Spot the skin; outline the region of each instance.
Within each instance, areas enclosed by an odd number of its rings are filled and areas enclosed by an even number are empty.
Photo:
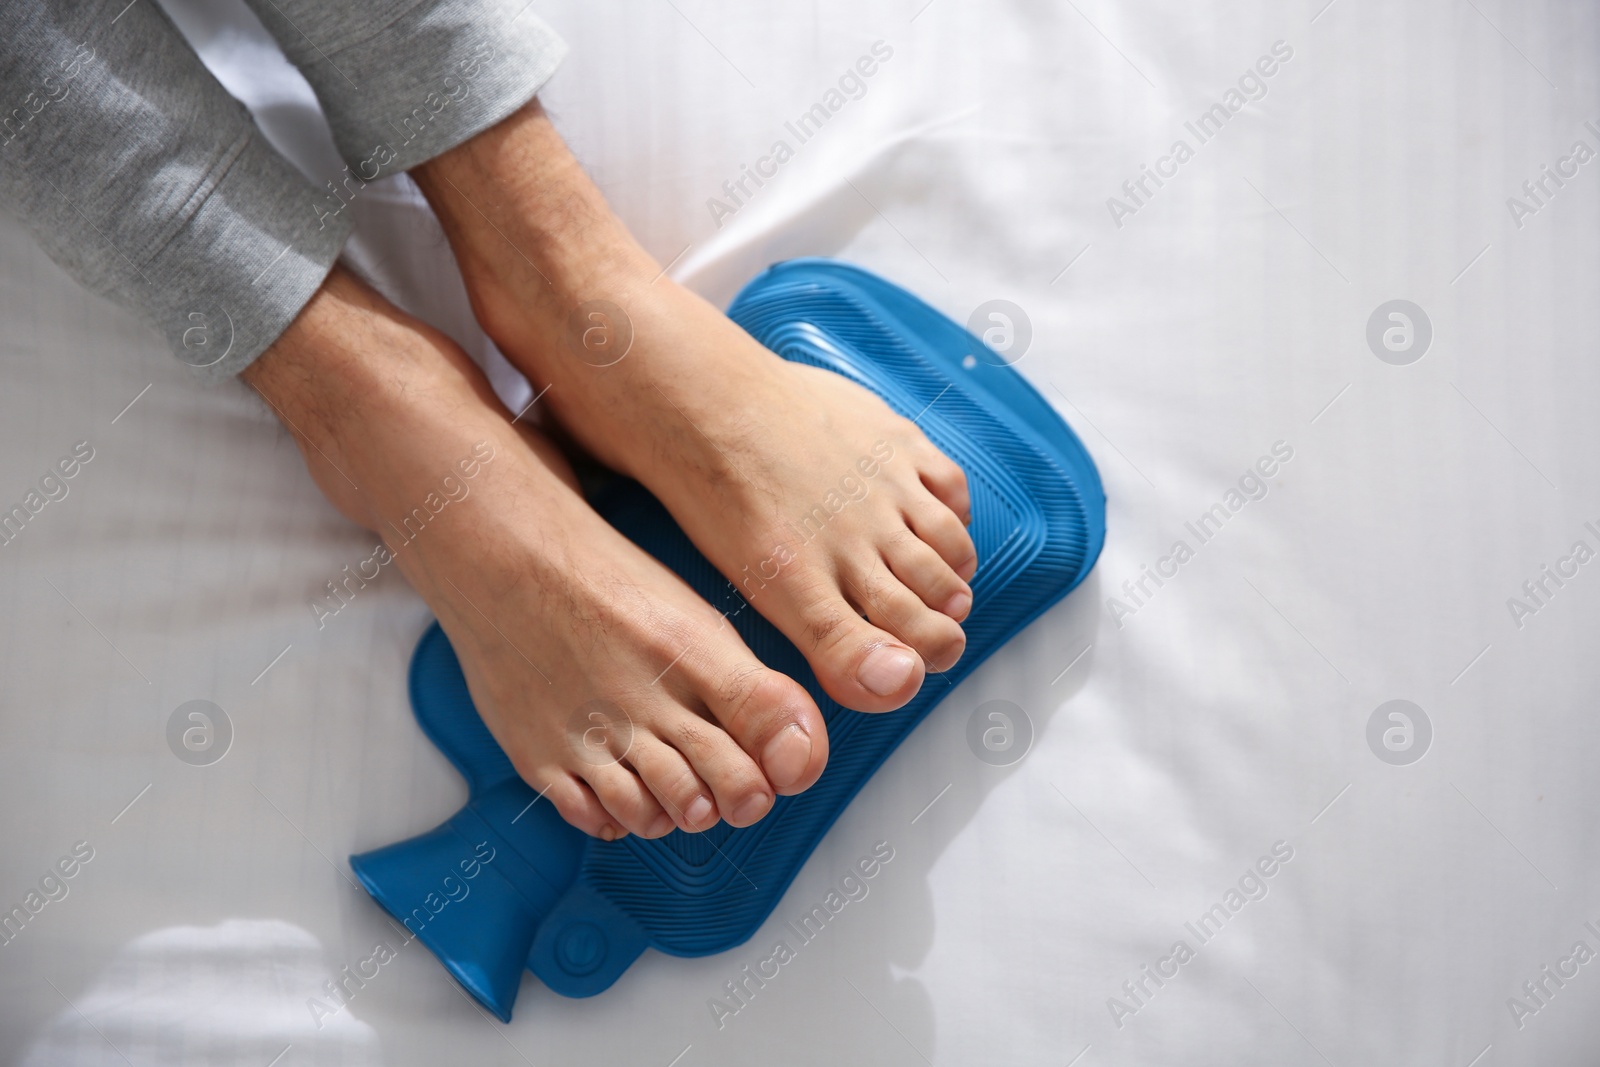
[[[670,280],[616,219],[535,101],[505,121],[412,172],[450,239],[480,322],[510,360],[547,394],[545,401],[576,440],[602,462],[639,480],[663,502],[699,549],[804,653],[828,694],[847,707],[876,713],[901,707],[920,689],[926,669],[947,670],[961,655],[977,554],[965,527],[969,506],[965,476],[918,429],[865,390],[830,372],[787,362],[763,347],[705,301]],[[577,355],[570,322],[574,308],[596,299],[616,305],[632,326],[632,347],[616,362]],[[867,484],[867,495],[805,528],[801,520],[851,476]],[[792,557],[764,586],[746,585],[747,569]],[[861,460],[890,452],[871,479],[861,478]]]
[[[775,792],[797,793],[816,781],[827,761],[827,740],[820,714],[799,684],[762,666],[729,625],[687,585],[607,525],[579,495],[571,469],[555,445],[531,427],[513,423],[475,364],[448,339],[395,308],[338,267],[289,329],[244,375],[292,431],[312,476],[343,515],[383,536],[402,572],[433,609],[457,651],[476,706],[520,773],[576,827],[609,840],[628,832],[657,837],[675,827],[700,832],[722,819],[745,826],[767,813]],[[411,540],[400,532],[406,515],[425,500],[474,451],[494,456],[480,465],[466,496],[446,507]],[[591,723],[573,714],[594,700],[625,710],[632,728],[610,729],[601,752],[583,744]]]
[[[770,810],[774,795],[802,792],[822,774],[829,746],[821,714],[801,685],[761,664],[718,611],[602,520],[583,499],[560,448],[502,408],[478,368],[451,342],[337,268],[291,326],[244,374],[293,434],[313,478],[342,514],[383,536],[403,573],[435,612],[458,654],[477,709],[520,773],[574,825],[603,839],[754,823]],[[575,445],[652,490],[702,552],[803,652],[830,697],[861,712],[893,711],[916,694],[928,670],[947,670],[961,656],[977,556],[967,532],[968,492],[962,471],[873,395],[829,372],[790,364],[766,350],[700,298],[667,279],[606,206],[536,103],[412,172],[447,232],[481,324],[534,385]],[[400,533],[405,518],[465,459],[485,454],[466,496],[438,512],[413,539]],[[579,305],[600,298],[622,311],[603,320],[571,322]],[[624,317],[633,335],[624,355],[608,347]]]

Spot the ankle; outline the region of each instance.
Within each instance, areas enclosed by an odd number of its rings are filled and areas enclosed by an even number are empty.
[[[284,424],[303,454],[309,473],[342,515],[370,529],[378,529],[394,483],[392,454],[409,435],[416,438],[459,421],[462,412],[480,408],[488,424],[501,423],[494,395],[468,358],[441,335],[394,308],[342,268],[337,266],[286,332],[242,374]]]
[[[660,268],[611,211],[603,196],[565,144],[536,99],[505,120],[409,172],[439,218],[465,274],[485,287],[516,285],[522,294],[538,291],[551,298],[552,310],[560,311],[640,279],[648,282]]]

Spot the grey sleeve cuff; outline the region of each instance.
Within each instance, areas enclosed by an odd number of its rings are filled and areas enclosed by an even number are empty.
[[[14,21],[0,40],[0,89],[22,105],[0,122],[0,205],[18,214],[50,256],[86,287],[133,310],[160,332],[180,359],[217,377],[237,373],[271,344],[308,301],[334,263],[349,230],[349,221],[326,212],[324,195],[270,149],[244,110],[214,79],[155,4],[131,4],[113,21],[85,5],[30,3],[13,10]]]
[[[500,121],[535,96],[566,55],[567,44],[530,11],[527,0],[250,0],[250,5],[315,90],[326,113],[340,153],[356,176],[367,181],[419,165]]]

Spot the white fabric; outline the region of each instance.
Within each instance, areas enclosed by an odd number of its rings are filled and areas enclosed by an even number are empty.
[[[1583,1064],[1600,1041],[1600,963],[1581,964],[1535,1015],[1507,1007],[1580,941],[1600,951],[1600,866],[1593,852],[1600,564],[1583,565],[1518,625],[1506,603],[1581,540],[1600,549],[1600,473],[1594,453],[1600,163],[1589,162],[1519,221],[1506,202],[1581,140],[1598,149],[1596,10],[1576,3],[1120,2],[748,5],[726,0],[567,0],[538,7],[574,48],[544,98],[578,153],[646,246],[718,302],[772,259],[838,255],[906,284],[961,321],[992,297],[1025,307],[1033,342],[1017,366],[1066,415],[1097,458],[1110,496],[1110,537],[1095,577],[950,695],[852,804],[752,944],[688,962],[649,953],[606,995],[566,1002],[527,979],[512,1026],[486,1020],[421,949],[407,948],[320,1030],[307,1002],[393,930],[348,876],[344,856],[433,826],[462,802],[461,781],[416,730],[404,697],[404,665],[428,613],[397,576],[384,577],[318,632],[308,601],[373,541],[322,503],[285,432],[242,385],[197,385],[126,316],[78,291],[6,220],[0,244],[5,389],[0,402],[0,505],[15,502],[80,439],[95,456],[0,554],[0,908],[17,903],[81,840],[96,854],[0,953],[0,1060],[239,1064],[364,1063],[1425,1064]],[[487,360],[437,231],[401,182],[363,193],[352,259]],[[338,171],[306,93],[236,4],[206,18],[179,6],[210,61],[314,176]],[[707,1004],[879,840],[895,849],[870,891],[719,1029]],[[881,39],[893,58],[719,230],[706,204]],[[1251,101],[1117,227],[1106,201],[1158,160],[1278,40],[1294,50]],[[964,740],[971,710],[993,698],[1022,706],[1037,735],[1025,759],[1004,769],[978,761]],[[168,751],[167,718],[191,698],[225,708],[235,737],[220,763],[190,767]],[[1431,349],[1409,367],[1380,362],[1365,339],[1368,316],[1393,298],[1420,304],[1432,323]],[[1389,766],[1368,749],[1367,719],[1392,698],[1422,706],[1435,734],[1421,762]],[[1280,440],[1294,455],[1205,545],[1185,529]],[[1187,930],[1281,840],[1294,856],[1205,944]],[[1194,555],[1119,622],[1106,602],[1182,538]],[[1182,939],[1195,956],[1138,1003],[1121,991]]]

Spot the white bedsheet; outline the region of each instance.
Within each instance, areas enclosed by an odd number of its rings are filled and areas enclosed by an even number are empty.
[[[731,954],[687,962],[649,953],[606,995],[567,1002],[527,977],[512,1026],[487,1019],[420,946],[407,947],[335,1015],[315,1010],[326,983],[394,934],[347,870],[345,856],[431,827],[461,804],[463,784],[413,726],[402,677],[427,611],[397,576],[384,578],[319,631],[308,601],[372,542],[321,501],[287,436],[243,385],[196,385],[127,316],[76,289],[9,220],[0,221],[0,505],[14,503],[81,440],[94,457],[0,555],[0,908],[17,904],[82,841],[93,856],[0,952],[0,1061],[31,1064],[840,1063],[1584,1065],[1600,1052],[1600,863],[1596,857],[1600,564],[1571,558],[1575,541],[1600,551],[1596,336],[1600,323],[1600,162],[1572,160],[1574,142],[1600,150],[1598,12],[1574,0],[993,2],[742,4],[729,0],[564,0],[538,8],[574,45],[545,102],[624,219],[673,273],[719,302],[770,261],[807,253],[844,257],[907,285],[961,321],[994,297],[1026,309],[1032,342],[1016,366],[1066,415],[1098,460],[1109,495],[1110,536],[1095,576],[952,693],[867,787],[809,862],[764,932]],[[351,260],[490,363],[438,234],[403,180],[365,190]],[[188,0],[172,10],[279,144],[320,181],[339,170],[305,89],[240,10]],[[870,890],[720,1027],[709,1004],[857,859],[880,841],[895,851]],[[1011,767],[980,763],[965,743],[972,709],[998,698],[1021,706],[1036,736]],[[234,735],[223,760],[191,767],[168,750],[168,717],[195,698],[224,708]],[[1368,317],[1397,298],[1421,306],[1433,336],[1420,361],[1392,366],[1368,347]],[[1384,763],[1366,739],[1374,709],[1399,698],[1423,708],[1433,736],[1420,762]],[[894,54],[806,145],[784,130],[880,39]],[[795,155],[718,226],[707,201],[786,137]],[[1227,491],[1276,444],[1293,455],[1235,512]],[[1281,59],[1233,114],[1226,94],[1278,41]],[[1205,541],[1185,526],[1217,503],[1231,517]],[[1204,141],[1186,127],[1220,102],[1229,118]],[[1128,594],[1147,564],[1176,574]],[[1209,937],[1189,928],[1220,903]],[[1161,162],[1182,138],[1193,158]]]

